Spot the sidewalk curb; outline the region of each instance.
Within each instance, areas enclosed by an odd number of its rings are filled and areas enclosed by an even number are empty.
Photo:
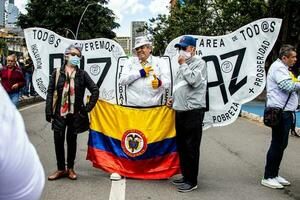
[[[260,116],[243,110],[241,110],[241,117],[252,120],[253,121],[263,124],[263,117]]]
[[[260,123],[260,124],[265,126],[263,122],[263,117],[260,116],[252,113],[246,112],[248,111],[241,110],[241,117],[248,119],[255,122]],[[296,127],[295,129],[296,131],[300,130],[300,127]]]
[[[33,96],[35,97],[30,97],[25,99],[25,98],[19,101],[19,108],[21,108],[25,106],[40,102],[44,101],[44,99],[42,97],[38,96]]]

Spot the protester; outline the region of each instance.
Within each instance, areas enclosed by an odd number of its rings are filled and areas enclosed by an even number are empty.
[[[134,49],[136,53],[136,56],[129,58],[127,62],[125,63],[120,80],[121,85],[127,86],[127,106],[146,107],[153,106],[162,105],[162,97],[166,87],[167,89],[170,84],[170,76],[168,72],[168,66],[166,61],[161,58],[152,55],[152,48],[150,40],[146,36],[142,36],[135,39],[135,44]]]
[[[285,45],[281,47],[279,54],[279,58],[271,66],[268,72],[267,79],[267,106],[270,107],[285,108],[282,114],[282,117],[279,125],[272,127],[272,138],[271,142],[266,158],[266,163],[264,176],[260,183],[265,186],[276,189],[282,188],[290,184],[291,183],[279,175],[279,169],[283,154],[288,144],[289,133],[293,122],[293,112],[297,109],[298,103],[298,96],[296,92],[300,90],[300,82],[293,82],[289,72],[288,68],[293,66],[296,62],[296,50],[293,46],[289,45]]]
[[[34,96],[35,94],[35,92],[33,88],[32,81],[33,68],[34,68],[32,60],[30,56],[25,60],[24,65],[24,69],[26,84],[24,88],[24,93],[23,93],[24,95],[29,97],[29,95]]]
[[[55,180],[59,178],[67,176],[71,180],[77,180],[77,175],[74,170],[74,163],[76,155],[77,141],[77,134],[88,130],[89,126],[88,112],[92,110],[96,103],[99,95],[99,91],[97,86],[90,77],[86,71],[82,70],[78,67],[82,55],[80,46],[74,45],[70,45],[65,52],[65,61],[63,66],[59,70],[57,75],[57,70],[54,70],[49,84],[46,101],[46,120],[52,123],[52,129],[54,132],[54,139],[57,164],[57,171],[48,177],[48,180]],[[66,171],[65,160],[64,146],[65,140],[65,131],[67,127],[66,139],[67,141],[67,169]],[[89,101],[84,106],[84,96],[86,87],[91,93]],[[55,91],[57,91],[57,96],[56,107],[54,102],[56,98]],[[56,82],[56,77],[58,78]]]
[[[25,84],[25,80],[23,74],[21,70],[16,64],[16,56],[14,54],[7,56],[7,66],[4,66],[0,73],[1,82],[4,88],[8,94],[10,98],[15,105],[17,108],[19,104],[19,101],[20,91]]]
[[[23,120],[20,114],[10,100],[2,86],[0,84],[0,162],[0,199],[7,200],[38,200],[41,196],[45,181],[44,171],[35,148],[30,142],[26,133]]]
[[[300,75],[299,72],[299,68],[295,67],[289,67],[290,74],[292,78],[292,81],[295,82],[300,82],[298,79],[299,75]],[[291,135],[296,137],[300,137],[300,135],[297,133],[296,128],[296,110],[293,114],[293,122],[291,128]],[[298,91],[298,95],[299,97],[299,93]],[[298,105],[297,110],[299,106],[300,105]]]
[[[161,58],[152,55],[152,44],[147,36],[140,36],[135,39],[134,49],[136,56],[129,58],[125,64],[121,75],[120,82],[121,85],[126,86],[127,101],[124,105],[135,107],[149,107],[161,105],[163,104],[163,96],[165,89],[169,87],[170,83],[170,76],[168,73],[168,65],[166,61]],[[117,173],[112,173],[110,178],[113,180],[118,180],[122,177]]]
[[[195,55],[196,45],[196,39],[190,36],[183,36],[180,41],[175,46],[179,51],[178,63],[180,65],[174,81],[173,93],[173,97],[168,99],[167,106],[171,106],[176,112],[175,122],[177,150],[179,154],[180,165],[182,174],[182,178],[172,181],[172,183],[178,186],[178,192],[188,192],[197,188],[197,181],[199,166],[200,146],[202,135],[202,126],[206,104],[207,76],[207,69],[205,61]]]

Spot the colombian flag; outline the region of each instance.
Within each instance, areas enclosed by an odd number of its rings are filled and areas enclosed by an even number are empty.
[[[174,111],[164,106],[160,107],[140,109],[125,107],[108,103],[100,100],[98,100],[97,104],[90,114],[91,120],[88,144],[88,148],[87,159],[91,161],[94,166],[110,173],[116,172],[125,177],[144,179],[163,179],[168,178],[176,174],[180,173],[179,160],[178,154],[176,148],[174,119],[175,115]]]

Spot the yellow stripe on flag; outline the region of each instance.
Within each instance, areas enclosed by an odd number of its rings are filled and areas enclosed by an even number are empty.
[[[165,106],[158,107],[152,108],[130,108],[108,103],[99,99],[96,105],[90,114],[91,119],[91,123],[90,127],[92,130],[100,132],[108,136],[116,139],[121,140],[124,133],[129,130],[136,129],[142,132],[146,137],[148,143],[157,142],[167,138],[175,137],[175,112],[171,109]]]

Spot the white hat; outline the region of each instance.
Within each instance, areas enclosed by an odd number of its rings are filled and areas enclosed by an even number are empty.
[[[152,43],[150,41],[148,37],[144,36],[139,36],[141,37],[136,37],[135,40],[135,44],[133,49],[135,49],[142,46],[147,44],[151,45]]]

